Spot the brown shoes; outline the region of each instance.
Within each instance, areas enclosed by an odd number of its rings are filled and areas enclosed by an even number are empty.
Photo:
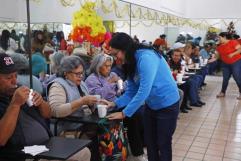
[[[219,98],[225,97],[225,93],[220,92],[216,97]]]
[[[216,97],[219,98],[225,97],[225,93],[220,92]],[[237,98],[239,100],[241,100],[241,92]]]
[[[237,98],[239,100],[241,100],[241,92]]]

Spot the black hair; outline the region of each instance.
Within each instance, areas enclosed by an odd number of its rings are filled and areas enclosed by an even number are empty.
[[[210,43],[205,43],[204,46],[205,48],[212,47],[212,44]]]
[[[3,30],[2,32],[2,36],[0,38],[0,46],[3,48],[1,49],[7,50],[9,46],[9,44],[10,32],[7,30]]]
[[[136,71],[136,65],[135,52],[139,49],[147,49],[154,50],[154,52],[159,53],[154,47],[144,44],[139,44],[134,41],[128,34],[120,32],[121,33],[117,33],[114,35],[109,43],[109,45],[113,48],[120,50],[125,53],[125,61],[123,65],[123,68],[126,79],[127,78],[133,79],[134,76]]]
[[[64,34],[63,31],[60,31],[56,33],[56,37],[58,42],[61,42],[62,38],[64,38]]]
[[[164,34],[160,35],[160,37],[161,38],[165,39],[167,37],[165,36],[167,35]]]
[[[232,38],[232,35],[227,32],[221,32],[219,35],[219,36],[224,37],[229,40],[233,39]]]
[[[239,39],[241,37],[239,35],[235,34],[233,36],[234,39]]]

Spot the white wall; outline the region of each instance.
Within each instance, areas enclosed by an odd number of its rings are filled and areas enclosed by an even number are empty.
[[[160,36],[162,34],[164,34],[164,30],[165,26],[161,26],[153,24],[151,27],[144,26],[150,24],[150,21],[142,21],[142,23],[138,22],[139,21],[135,21],[133,22],[132,23],[131,32],[131,36],[137,35],[140,41],[145,40],[154,42],[154,40]],[[116,31],[119,32],[124,32],[128,34],[129,34],[130,30],[129,22],[125,21],[117,21],[116,23],[115,21],[116,27]],[[135,25],[138,23],[138,24],[136,27]],[[144,23],[145,25],[142,24]]]
[[[179,27],[175,26],[168,24],[170,25],[161,26],[153,24],[151,27],[144,26],[150,24],[150,22],[146,21],[142,21],[142,23],[136,21],[132,23],[131,32],[132,33],[131,36],[137,35],[140,41],[145,40],[154,42],[154,40],[160,36],[162,34],[166,34],[167,36],[167,40],[169,45],[172,46],[174,42],[175,42],[178,35],[182,32],[188,33],[192,35],[195,38],[199,36],[202,37],[202,41],[201,41],[200,45],[202,45],[207,31],[194,29],[190,27],[186,26]],[[130,30],[129,22],[127,21],[117,21],[115,22],[116,26],[116,31],[119,32],[124,32],[128,34],[129,34]],[[138,23],[138,24],[136,27],[135,25]],[[145,25],[142,24],[144,23]]]
[[[214,19],[223,18],[241,18],[241,1],[239,0],[186,0],[186,7],[185,5],[186,10],[186,14],[185,14],[187,18],[210,18]]]

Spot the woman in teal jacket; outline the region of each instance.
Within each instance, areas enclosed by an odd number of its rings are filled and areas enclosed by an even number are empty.
[[[117,33],[110,42],[111,50],[112,55],[121,59],[125,62],[123,66],[128,80],[127,88],[124,94],[113,102],[109,102],[108,107],[114,107],[121,108],[125,107],[122,111],[110,114],[107,118],[111,120],[116,119],[122,119],[125,117],[131,117],[140,107],[144,102],[147,107],[144,112],[144,123],[145,137],[147,146],[148,158],[149,161],[172,161],[172,136],[175,130],[179,108],[179,97],[177,85],[173,78],[168,65],[164,58],[156,51],[151,47],[139,44],[135,44],[132,38],[128,35],[124,33]]]

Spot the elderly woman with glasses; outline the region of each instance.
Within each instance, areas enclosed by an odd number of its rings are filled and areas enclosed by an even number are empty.
[[[87,78],[85,82],[89,90],[90,94],[100,95],[101,97],[109,101],[113,101],[116,97],[118,89],[117,86],[117,81],[121,79],[114,73],[110,71],[113,63],[113,59],[112,57],[105,54],[97,54],[93,59],[90,68],[90,73],[91,73]]]
[[[59,69],[57,73],[57,78],[52,81],[48,86],[48,100],[51,107],[52,113],[53,116],[58,117],[65,117],[71,115],[77,115],[82,112],[83,107],[94,105],[97,101],[97,97],[88,95],[88,90],[83,81],[82,80],[84,72],[84,64],[82,60],[78,57],[76,56],[67,56],[63,58],[62,58]]]

